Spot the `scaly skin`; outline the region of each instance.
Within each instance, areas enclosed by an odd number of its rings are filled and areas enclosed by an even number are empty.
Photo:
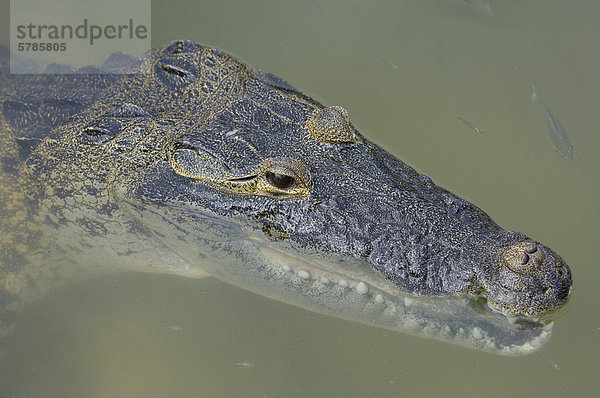
[[[131,269],[199,277],[208,273],[233,284],[314,310],[500,353],[527,353],[549,337],[549,330],[536,321],[519,322],[516,328],[470,307],[485,298],[489,307],[511,317],[542,317],[566,304],[572,284],[569,266],[550,249],[520,233],[503,230],[480,209],[440,187],[362,136],[350,122],[346,111],[340,107],[325,107],[276,77],[251,68],[225,53],[187,41],[180,41],[152,52],[141,61],[139,75],[76,75],[12,76],[0,74],[2,111],[0,115],[1,171],[0,322],[7,334],[15,312],[57,284],[81,275]]]

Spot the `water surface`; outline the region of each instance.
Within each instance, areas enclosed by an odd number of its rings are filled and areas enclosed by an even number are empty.
[[[345,106],[355,124],[366,135],[444,187],[482,207],[503,227],[521,231],[553,248],[565,258],[574,273],[574,292],[569,306],[557,320],[551,340],[543,349],[527,357],[506,358],[322,316],[269,300],[210,279],[192,280],[156,275],[124,274],[78,283],[55,292],[26,311],[0,366],[0,385],[17,396],[152,397],[242,396],[253,397],[388,397],[442,394],[449,396],[535,396],[594,395],[600,390],[600,311],[598,305],[600,262],[597,252],[600,223],[598,171],[600,167],[600,89],[599,70],[600,3],[595,0],[568,2],[557,0],[491,1],[493,16],[447,0],[413,1],[218,1],[153,3],[152,37],[155,47],[182,37],[223,48],[255,66],[275,73],[325,104]],[[561,121],[573,145],[574,159],[568,163],[556,153],[537,105],[530,101],[533,84]],[[456,117],[463,119],[485,132],[479,135]]]

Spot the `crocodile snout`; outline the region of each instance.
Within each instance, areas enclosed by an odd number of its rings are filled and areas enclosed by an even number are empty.
[[[539,250],[537,243],[532,241],[523,241],[515,244],[508,249],[506,251],[503,256],[504,264],[513,271],[522,274],[530,274],[535,272],[539,269],[545,258],[543,250]]]
[[[521,315],[533,317],[543,316],[563,306],[567,301],[570,295],[572,287],[572,279],[570,269],[563,259],[544,245],[527,239],[514,243],[506,248],[501,256],[502,260],[498,269],[488,276],[484,284],[490,307],[497,309],[508,315],[514,316]]]

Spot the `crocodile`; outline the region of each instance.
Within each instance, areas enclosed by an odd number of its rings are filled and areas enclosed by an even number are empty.
[[[147,53],[137,61],[135,74],[97,73],[99,68],[85,67],[72,74],[11,75],[7,71],[7,51],[0,66],[0,215],[0,335],[5,336],[13,329],[20,310],[55,287],[80,278],[120,271],[156,272],[194,278],[213,277],[264,296],[324,314],[498,354],[515,355],[535,351],[550,338],[554,322],[549,318],[568,301],[572,288],[571,269],[555,251],[521,233],[500,228],[483,210],[441,187],[369,140],[352,124],[344,107],[323,105],[280,78],[250,66],[220,50],[182,39]]]

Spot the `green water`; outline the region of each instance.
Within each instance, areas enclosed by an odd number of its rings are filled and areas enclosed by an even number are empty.
[[[514,396],[596,396],[600,390],[600,260],[597,254],[600,223],[598,171],[600,167],[600,39],[600,1],[588,0],[568,2],[557,0],[491,1],[494,16],[446,0],[378,1],[175,1],[153,4],[152,43],[157,46],[178,38],[187,38],[224,49],[253,65],[276,74],[328,105],[343,105],[362,132],[436,182],[483,208],[502,226],[521,231],[552,247],[566,259],[574,274],[574,292],[569,306],[556,321],[552,339],[543,349],[527,357],[505,358],[322,316],[262,298],[211,279],[193,280],[155,275],[126,274],[75,284],[54,293],[26,311],[0,364],[0,389],[21,397],[283,397]],[[532,85],[564,126],[573,145],[574,160],[567,162],[555,152],[539,107],[530,100]],[[485,132],[479,135],[455,118],[460,116]]]

